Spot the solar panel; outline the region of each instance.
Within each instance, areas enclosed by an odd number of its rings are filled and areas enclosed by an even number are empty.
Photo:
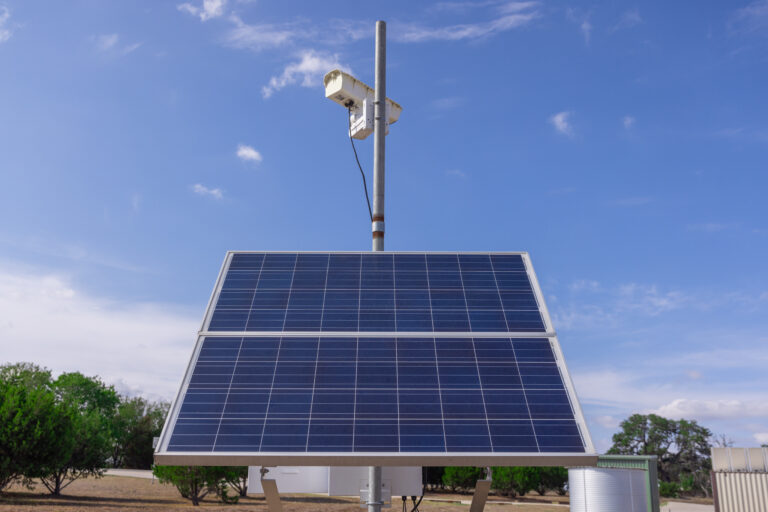
[[[207,328],[211,332],[242,332],[246,331],[289,332],[317,331],[324,332],[542,332],[546,330],[522,257],[518,254],[306,253],[236,253],[229,264]]]
[[[162,435],[156,459],[160,464],[378,464],[422,465],[514,463],[541,464],[589,463],[596,457],[527,253],[228,253],[218,281],[189,368]]]

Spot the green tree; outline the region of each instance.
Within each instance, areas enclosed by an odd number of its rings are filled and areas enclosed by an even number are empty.
[[[190,500],[196,507],[207,495],[212,494],[216,495],[225,503],[236,501],[237,496],[232,499],[227,495],[224,478],[225,468],[214,466],[153,466],[153,472],[160,482],[174,485],[183,497]]]
[[[0,381],[22,386],[28,389],[51,389],[52,383],[51,373],[49,369],[42,368],[32,363],[26,362],[20,362],[18,363],[11,363],[0,366]]]
[[[508,496],[523,495],[532,490],[540,489],[541,485],[541,468],[533,467],[494,467],[492,470],[492,487],[500,493]]]
[[[61,491],[77,479],[90,476],[99,477],[103,475],[103,468],[109,455],[112,444],[111,424],[119,399],[113,388],[105,385],[96,377],[87,377],[77,372],[63,374],[53,382],[53,390],[58,400],[59,414],[68,420],[68,429],[61,442],[67,449],[62,449],[57,457],[50,457],[32,476],[38,477],[46,488],[54,495],[59,495]]]
[[[446,467],[443,474],[442,479],[443,483],[453,491],[461,489],[466,490],[474,488],[478,479],[482,479],[484,476],[484,471],[482,468],[472,467]]]
[[[225,482],[236,491],[240,497],[245,497],[247,494],[248,478],[248,466],[228,466],[222,468],[223,472],[222,476]]]
[[[111,462],[114,467],[124,467],[138,469],[150,469],[153,462],[153,438],[160,435],[170,404],[166,402],[150,402],[140,397],[122,398],[113,419],[111,430],[114,438],[111,454]]]
[[[28,476],[33,474],[48,460],[60,456],[67,446],[66,434],[68,427],[67,419],[61,416],[53,393],[44,386],[36,388],[29,388],[21,384],[0,380],[0,493],[13,481],[22,481],[29,484]]]
[[[683,482],[692,481],[689,487],[691,492],[699,492],[708,496],[710,491],[709,472],[711,468],[710,449],[711,431],[692,420],[672,420],[652,414],[647,415],[635,414],[621,423],[621,431],[613,435],[613,445],[607,453],[630,455],[656,455],[658,459],[658,471],[660,481],[672,483],[682,490]]]
[[[540,470],[540,485],[536,490],[542,496],[549,490],[555,491],[559,495],[566,495],[566,485],[568,482],[568,472],[566,468],[562,467],[541,467]]]

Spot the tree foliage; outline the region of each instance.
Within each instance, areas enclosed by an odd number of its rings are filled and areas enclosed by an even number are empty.
[[[66,442],[63,438],[67,429],[67,420],[61,416],[53,393],[44,386],[31,388],[11,379],[10,381],[0,380],[0,493],[13,481],[26,481],[43,464],[47,461],[61,456],[61,452],[66,449]]]
[[[232,474],[235,468],[214,466],[153,466],[153,472],[160,482],[174,485],[182,496],[191,501],[196,507],[207,495],[216,495],[223,503],[234,503],[238,502],[238,496],[229,497],[226,486],[226,476]]]
[[[248,466],[232,466],[230,467],[223,467],[223,472],[222,476],[225,482],[236,491],[240,497],[245,497],[247,494],[248,478]]]
[[[630,455],[656,455],[658,459],[658,472],[660,481],[671,483],[681,492],[710,494],[709,473],[711,469],[710,451],[712,434],[710,430],[691,420],[672,420],[652,414],[647,415],[635,414],[621,423],[621,431],[613,435],[613,445],[607,453]]]
[[[466,490],[473,489],[478,479],[482,479],[484,476],[484,471],[482,468],[472,467],[454,467],[446,467],[442,476],[443,483],[453,491],[460,490]]]
[[[114,467],[122,467],[136,469],[150,469],[153,462],[153,438],[160,435],[170,404],[166,402],[152,402],[140,397],[122,399],[113,418],[112,424],[113,440],[111,455],[111,462]]]
[[[105,460],[109,455],[112,442],[112,418],[120,398],[112,387],[104,385],[97,377],[87,377],[77,372],[63,374],[53,382],[53,390],[57,398],[60,416],[67,419],[67,430],[62,440],[68,449],[60,451],[59,456],[50,458],[44,462],[32,476],[38,477],[46,488],[54,495],[59,495],[63,489],[79,478],[90,476],[102,477]]]

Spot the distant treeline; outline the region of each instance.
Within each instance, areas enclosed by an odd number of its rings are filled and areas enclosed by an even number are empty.
[[[88,377],[78,372],[64,373],[54,380],[50,371],[30,363],[17,363],[0,366],[0,493],[14,481],[30,485],[36,478],[53,494],[57,495],[72,482],[82,477],[103,475],[104,467],[150,469],[153,462],[153,437],[159,436],[169,407],[168,402],[152,402],[140,397],[123,397],[97,377]]]

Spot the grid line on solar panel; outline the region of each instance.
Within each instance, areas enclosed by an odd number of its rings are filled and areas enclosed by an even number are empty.
[[[522,258],[516,254],[437,254],[363,253],[353,254],[321,253],[234,253],[231,258],[208,325],[207,331],[241,331],[416,332],[545,332],[544,322]]]
[[[584,453],[582,440],[548,339],[453,338],[298,338],[289,336],[252,338],[217,337],[204,339],[169,444],[168,451],[206,451],[315,452],[320,451],[469,452],[550,451]]]

